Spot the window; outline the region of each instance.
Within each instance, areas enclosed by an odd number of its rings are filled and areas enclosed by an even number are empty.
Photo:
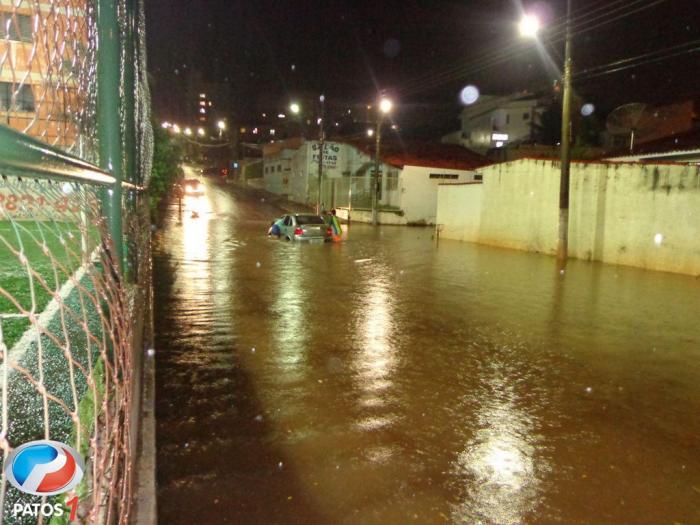
[[[312,224],[324,224],[323,220],[320,216],[310,215],[297,215],[296,220],[297,224],[301,225]]]
[[[529,120],[530,116],[530,114],[531,113],[527,112],[523,114],[523,120],[525,121]]]
[[[483,175],[481,174],[476,174],[475,173],[473,181],[483,181]]]
[[[387,178],[387,180],[386,187],[387,191],[393,191],[398,189],[398,181],[399,179],[397,174],[395,173],[390,173]]]
[[[32,42],[32,21],[31,16],[27,15],[17,14],[13,15],[8,12],[0,12],[0,22],[2,25],[0,31],[0,37],[8,40],[26,42]]]
[[[506,123],[507,125],[510,124],[510,116],[508,113],[506,116]]]
[[[455,180],[459,178],[459,174],[430,174],[429,178],[431,179],[450,180]]]
[[[23,85],[19,86],[16,93],[13,84],[8,82],[0,82],[0,109],[7,110],[30,112],[35,111],[35,102],[31,86],[27,85]]]
[[[290,216],[286,216],[284,220],[284,225],[287,226],[291,225],[291,218]]]
[[[277,172],[281,172],[282,171],[282,167],[281,164],[278,164],[277,167]]]

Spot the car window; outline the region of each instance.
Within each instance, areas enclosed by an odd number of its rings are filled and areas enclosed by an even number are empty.
[[[310,215],[297,215],[296,217],[297,223],[301,225],[306,224],[324,224],[323,220],[320,216]]]
[[[288,216],[286,216],[284,220],[284,224],[285,226],[289,226],[291,223],[291,218]]]

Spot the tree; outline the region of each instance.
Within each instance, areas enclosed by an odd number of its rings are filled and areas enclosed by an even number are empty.
[[[542,114],[535,130],[537,142],[541,144],[554,146],[559,144],[561,136],[562,111],[560,103],[551,103]]]
[[[182,161],[182,145],[160,126],[154,124],[154,145],[153,166],[152,173],[149,185],[149,197],[150,201],[151,215],[154,216],[159,205],[168,194],[175,182],[182,177],[183,173],[180,165]]]

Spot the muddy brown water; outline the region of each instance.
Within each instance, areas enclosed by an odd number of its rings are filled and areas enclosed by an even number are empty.
[[[265,230],[279,209],[255,195],[207,183],[205,196],[187,198],[181,223],[173,207],[155,241],[157,353],[157,424],[159,524],[271,523],[668,524],[700,524],[700,280],[689,277],[571,260],[563,275],[549,257],[431,238],[431,229],[351,225],[345,242],[331,245],[296,245],[266,238]]]

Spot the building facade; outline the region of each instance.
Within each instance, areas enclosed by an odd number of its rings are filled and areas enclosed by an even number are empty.
[[[81,153],[78,142],[84,122],[92,104],[95,91],[90,86],[95,80],[90,74],[91,65],[85,58],[96,43],[90,40],[85,0],[39,1],[32,2],[1,2],[0,8],[0,113],[4,124],[53,145]]]
[[[314,206],[320,200],[322,209],[338,208],[341,217],[363,222],[371,220],[375,161],[371,143],[332,141],[325,143],[324,148],[322,177],[319,191],[319,142],[295,139],[267,145],[263,151],[263,174],[266,190],[300,204]],[[443,145],[407,144],[410,154],[396,144],[382,145],[383,152],[380,160],[377,199],[381,222],[399,224],[435,224],[438,184],[445,182],[466,182],[478,179],[478,168],[488,163],[486,159],[458,146]]]
[[[443,142],[461,145],[474,151],[482,154],[511,145],[534,141],[537,128],[541,122],[541,116],[545,109],[538,98],[528,95],[519,94],[514,96],[501,97],[486,95],[481,96],[477,102],[464,108],[460,116],[461,128],[459,132],[451,133],[443,138]]]

